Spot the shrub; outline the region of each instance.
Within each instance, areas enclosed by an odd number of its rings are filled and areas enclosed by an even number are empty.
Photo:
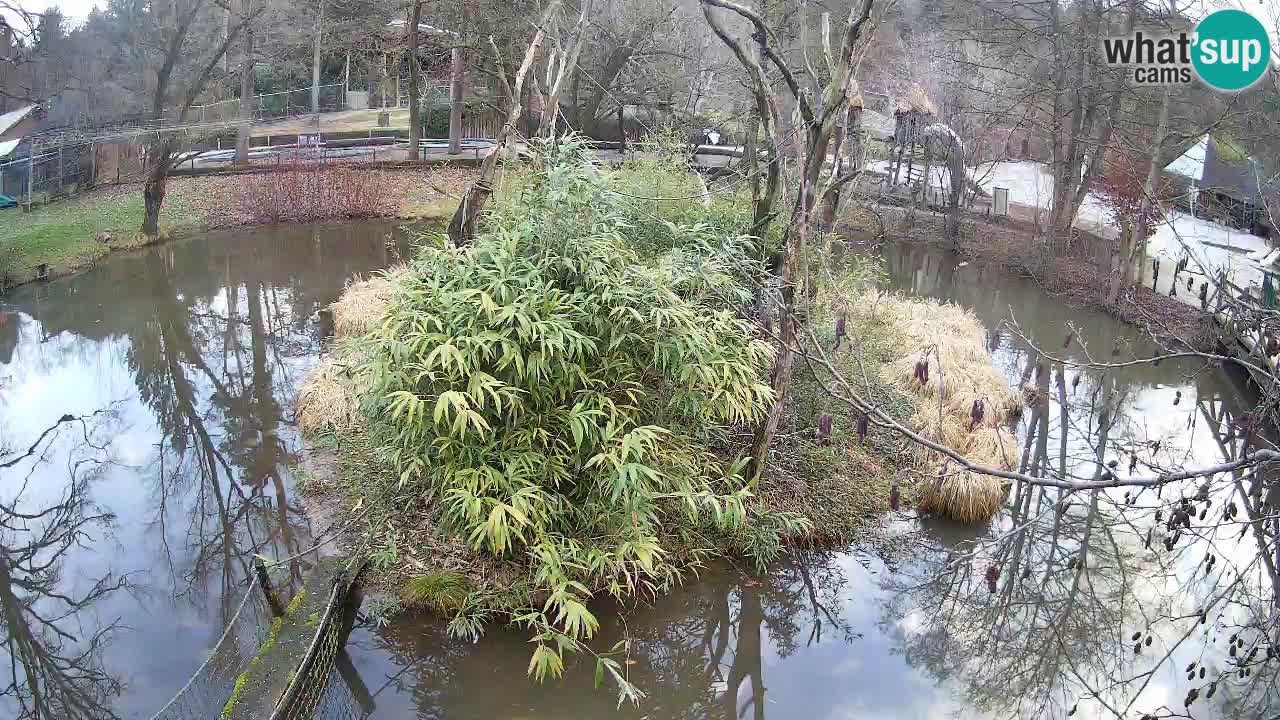
[[[808,526],[790,513],[759,518],[739,462],[727,462],[709,449],[728,425],[759,419],[772,398],[762,378],[772,351],[706,287],[693,286],[681,261],[645,262],[630,240],[636,229],[581,145],[571,140],[549,148],[546,165],[505,194],[472,246],[461,249],[426,248],[398,280],[386,321],[369,335],[366,371],[374,389],[368,410],[377,439],[398,471],[398,491],[431,503],[448,529],[467,538],[477,550],[527,563],[532,582],[548,599],[514,618],[534,630],[535,654],[529,670],[538,678],[561,671],[562,653],[592,635],[598,623],[585,604],[595,591],[621,598],[653,594],[679,581],[691,560],[709,551],[708,533],[748,536],[750,546],[776,553],[779,537]],[[671,223],[667,229],[683,248],[732,245],[735,240]],[[735,287],[724,275],[718,285]]]
[[[762,240],[749,237],[753,215],[748,181],[735,176],[717,186],[708,187],[690,168],[686,148],[679,138],[668,133],[650,136],[646,143],[647,154],[630,159],[623,168],[609,178],[609,187],[617,196],[618,211],[634,229],[628,233],[628,239],[639,254],[649,256],[671,251],[696,239],[692,235],[672,232],[666,225],[687,226],[704,226],[712,233],[721,237],[739,237],[749,241],[746,258],[764,258],[780,247],[784,223],[779,221],[772,223],[767,237]]]
[[[389,181],[384,172],[356,164],[328,165],[309,163],[295,165],[282,170],[244,175],[238,189],[236,201],[248,220],[257,223],[308,222],[381,216],[396,211]]]

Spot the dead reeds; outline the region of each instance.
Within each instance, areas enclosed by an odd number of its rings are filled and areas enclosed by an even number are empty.
[[[393,270],[386,274],[360,280],[350,284],[336,302],[332,304],[335,336],[340,339],[363,336],[380,326],[392,299],[393,289],[393,275],[401,271]]]
[[[356,349],[342,341],[364,336],[380,326],[390,306],[397,278],[407,270],[403,266],[372,277],[353,281],[332,305],[336,346],[332,355],[324,359],[307,375],[300,389],[297,402],[298,421],[303,433],[342,432],[364,426],[357,380],[352,373],[357,364]]]
[[[1006,470],[1013,469],[1018,441],[1005,427],[1009,419],[1020,411],[1020,397],[993,363],[987,348],[985,328],[971,312],[955,304],[883,295],[862,305],[891,315],[902,332],[917,344],[912,352],[883,366],[881,378],[917,399],[918,407],[911,421],[913,429],[932,441],[955,450],[971,463]],[[985,521],[998,512],[1007,493],[1007,485],[1000,479],[963,470],[938,453],[919,446],[913,454],[918,467],[929,478],[920,490],[919,509],[969,523]]]
[[[297,408],[299,427],[305,434],[312,435],[327,432],[341,433],[362,426],[363,420],[358,394],[354,386],[349,367],[331,356],[324,359],[309,373],[303,382],[298,395]]]

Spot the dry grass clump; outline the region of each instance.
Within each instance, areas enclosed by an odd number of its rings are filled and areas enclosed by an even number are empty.
[[[1007,494],[1007,485],[995,478],[966,471],[948,472],[943,468],[941,472],[922,486],[918,502],[919,509],[923,512],[944,515],[960,522],[975,524],[988,520],[1000,510]]]
[[[1013,468],[1017,439],[1003,426],[1020,411],[1021,398],[995,366],[987,349],[985,328],[972,313],[958,305],[892,296],[871,299],[862,306],[892,315],[904,334],[917,344],[919,350],[882,366],[882,379],[919,400],[911,425],[926,438],[955,450],[971,463],[1006,470]],[[984,521],[999,511],[1007,492],[1007,485],[998,478],[948,468],[948,458],[924,448],[916,448],[915,463],[931,479],[922,485],[919,501],[921,509],[970,523]]]
[[[307,376],[301,386],[297,401],[297,412],[300,429],[306,434],[313,435],[329,431],[342,432],[363,426],[363,416],[358,395],[349,372],[349,366],[329,357],[322,360]]]
[[[350,284],[337,301],[332,304],[335,334],[339,339],[363,336],[381,325],[393,296],[397,278],[407,270],[402,266],[372,277],[358,280]]]

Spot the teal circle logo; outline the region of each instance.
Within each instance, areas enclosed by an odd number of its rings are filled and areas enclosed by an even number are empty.
[[[1244,90],[1262,77],[1270,61],[1271,50],[1269,37],[1261,22],[1252,15],[1240,10],[1228,9],[1217,11],[1207,16],[1198,24],[1193,42],[1192,62],[1196,72],[1203,82],[1213,88],[1226,91]]]

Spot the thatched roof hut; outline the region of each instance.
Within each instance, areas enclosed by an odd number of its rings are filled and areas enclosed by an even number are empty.
[[[937,114],[936,107],[929,98],[923,88],[915,84],[907,94],[896,98],[895,115],[918,114],[932,116]]]

